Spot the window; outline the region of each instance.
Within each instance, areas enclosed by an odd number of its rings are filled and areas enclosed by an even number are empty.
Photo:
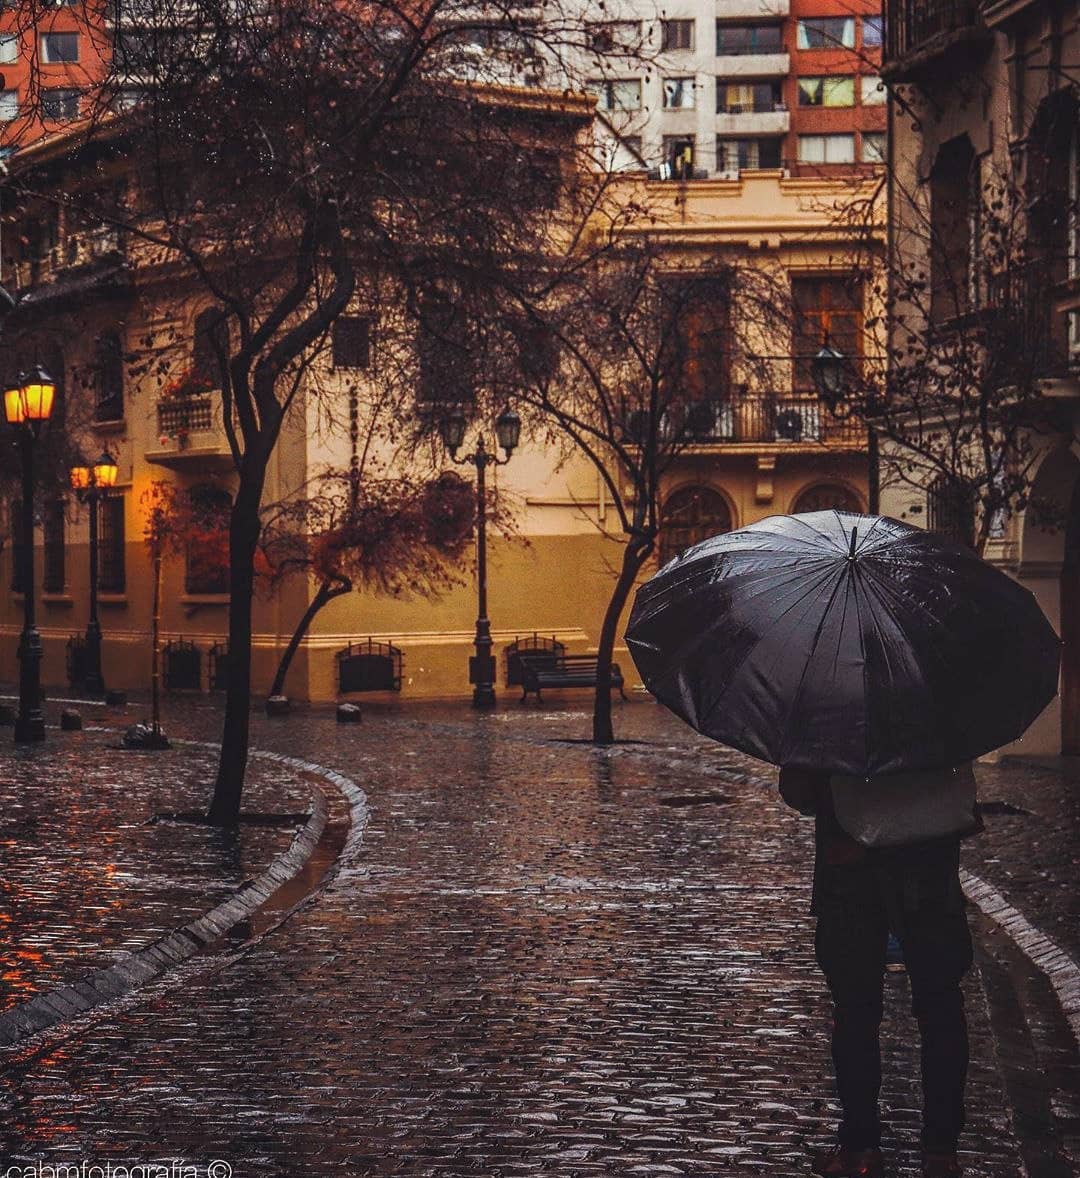
[[[863,105],[884,105],[887,101],[888,95],[887,90],[881,78],[876,75],[861,75],[860,80],[861,91],[860,100]]]
[[[880,47],[883,43],[883,22],[881,16],[867,16],[862,18],[862,43],[864,48]]]
[[[663,80],[663,109],[693,109],[695,105],[695,85],[693,77],[684,77],[682,78],[668,78]]]
[[[332,362],[334,368],[367,369],[370,359],[370,323],[368,318],[360,316],[341,316],[334,323],[331,330],[332,342]]]
[[[882,132],[868,132],[864,131],[861,136],[861,158],[863,163],[883,163],[886,159],[886,134]]]
[[[695,154],[695,141],[693,137],[683,136],[663,136],[662,147],[665,164],[661,172],[661,179],[692,179]]]
[[[121,28],[116,31],[114,42],[114,55],[116,63],[122,72],[153,72],[162,55],[159,51],[157,32],[153,29]]]
[[[671,282],[667,297],[669,301],[666,313],[674,318],[674,330],[664,331],[662,363],[671,398],[682,403],[709,401],[714,403],[725,399],[729,391],[730,327],[730,293],[726,282],[719,279],[696,278]]]
[[[663,21],[661,27],[661,49],[666,52],[682,50],[692,50],[694,46],[694,31],[695,21],[686,19]]]
[[[419,400],[428,403],[458,405],[471,403],[474,397],[473,371],[475,362],[472,348],[474,341],[464,309],[449,290],[434,286],[421,294],[418,318]]]
[[[5,90],[0,95],[0,121],[12,121],[16,119],[19,113],[18,92],[14,90]]]
[[[19,35],[11,34],[0,36],[0,64],[10,64],[18,61],[19,51]]]
[[[232,506],[232,499],[228,492],[212,484],[196,484],[187,492],[190,511],[190,532],[186,539],[185,592],[191,594],[224,594],[229,592],[229,518]]]
[[[112,494],[99,499],[98,505],[99,519],[98,542],[98,589],[107,593],[123,593],[126,585],[125,565],[124,502],[122,494]]]
[[[11,501],[9,513],[11,540],[11,590],[15,593],[23,593],[25,588],[23,575],[25,556],[25,540],[23,528],[23,505],[21,499]]]
[[[862,288],[857,276],[845,275],[794,277],[792,281],[792,298],[795,314],[793,353],[796,357],[795,388],[799,390],[814,390],[811,361],[826,342],[855,364],[862,353]]]
[[[42,117],[47,120],[73,120],[78,118],[80,113],[80,95],[78,90],[63,88],[47,88],[42,91],[41,102],[41,109]]]
[[[619,80],[593,80],[589,86],[598,97],[598,108],[605,111],[628,110],[639,110],[641,106],[641,82],[637,79],[623,79]]]
[[[606,53],[620,50],[631,51],[638,47],[641,39],[640,21],[608,21],[586,24],[586,35],[590,49],[595,53]]]
[[[659,555],[660,563],[664,564],[694,545],[712,536],[730,531],[732,527],[731,512],[724,497],[717,491],[705,486],[692,486],[678,489],[670,494],[665,502],[661,513]]]
[[[800,107],[815,106],[832,107],[834,108],[854,106],[854,76],[825,76],[823,77],[802,77],[798,79],[798,99]]]
[[[799,19],[797,30],[797,48],[803,50],[855,48],[855,19],[846,17],[834,18],[826,18]]]
[[[722,171],[729,172],[746,170],[777,169],[781,167],[781,138],[740,139],[719,139],[717,145],[718,168]]]
[[[949,141],[941,147],[930,175],[931,285],[931,320],[938,324],[968,311],[972,279],[975,269],[972,263],[977,251],[978,186],[973,183],[977,162],[971,142],[966,135]]]
[[[41,55],[43,63],[73,63],[79,61],[79,38],[77,33],[46,33],[41,35]]]
[[[717,83],[717,112],[734,114],[771,112],[783,106],[780,80],[757,83]]]
[[[65,587],[65,503],[63,499],[52,499],[45,502],[43,509],[43,573],[42,590],[47,593],[62,593]]]
[[[927,488],[927,527],[933,531],[972,547],[974,546],[975,500],[973,492],[960,481],[941,473]]]
[[[799,135],[798,140],[798,159],[800,163],[813,164],[844,164],[854,162],[854,134],[832,134],[830,135]]]
[[[718,21],[716,27],[717,55],[778,54],[783,51],[781,25],[741,25]]]
[[[124,368],[123,353],[120,337],[115,333],[108,333],[99,337],[96,347],[94,378],[95,408],[95,421],[121,421],[124,416]]]
[[[213,387],[221,387],[223,368],[227,361],[229,349],[229,336],[226,315],[218,308],[208,308],[199,313],[194,322],[192,348],[192,367],[194,375],[210,381]]]

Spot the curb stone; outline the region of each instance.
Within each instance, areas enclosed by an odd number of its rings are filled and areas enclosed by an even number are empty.
[[[308,822],[258,876],[244,883],[238,891],[207,912],[137,950],[123,953],[111,964],[86,974],[74,982],[40,993],[0,1014],[0,1050],[16,1048],[46,1032],[57,1032],[76,1020],[83,1021],[94,1009],[131,995],[159,980],[189,960],[239,922],[251,916],[276,889],[299,873],[310,859],[325,828],[329,810],[326,794],[318,785],[311,784],[314,803]],[[338,860],[360,840],[368,816],[367,797],[357,784],[341,774],[317,764],[262,750],[252,750],[251,755],[314,775],[340,790],[350,809],[350,828]],[[178,746],[217,748],[209,742],[177,741]],[[283,921],[309,896],[304,896],[282,917]],[[324,877],[327,882],[335,869],[332,863]]]
[[[1048,980],[1072,1032],[1076,1044],[1080,1047],[1080,968],[1064,950],[1029,922],[1023,913],[1009,903],[1006,898],[988,883],[965,869],[961,869],[960,875],[965,894],[987,917],[1000,927],[1021,952]]]

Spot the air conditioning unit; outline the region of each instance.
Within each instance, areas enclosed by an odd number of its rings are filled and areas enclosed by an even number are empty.
[[[685,428],[688,438],[702,440],[729,441],[734,439],[734,416],[732,404],[718,401],[702,401],[691,405],[686,409]]]
[[[796,401],[782,401],[777,404],[774,420],[774,439],[778,441],[798,442],[819,441],[821,436],[820,409],[818,404]]]

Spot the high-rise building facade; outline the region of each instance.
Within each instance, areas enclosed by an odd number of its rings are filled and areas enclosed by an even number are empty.
[[[873,0],[681,0],[657,18],[602,20],[595,24],[596,69],[593,84],[611,137],[611,165],[618,170],[649,166],[665,178],[735,176],[744,171],[783,169],[794,175],[841,175],[884,159],[886,93],[879,77],[882,35],[881,6]]]

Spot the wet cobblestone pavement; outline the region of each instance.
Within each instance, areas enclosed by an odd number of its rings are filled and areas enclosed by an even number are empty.
[[[49,734],[47,744],[16,749],[5,745],[0,754],[0,931],[0,1010],[112,961],[116,954],[144,944],[209,909],[289,845],[295,827],[244,826],[238,836],[205,826],[150,821],[156,813],[205,809],[207,780],[213,780],[213,752],[187,747],[147,754],[118,749],[116,734],[84,731]],[[245,809],[300,813],[311,806],[311,793],[294,772],[256,759]]]
[[[620,746],[604,751],[589,747],[584,712],[513,706],[479,717],[462,705],[366,713],[363,725],[338,727],[324,710],[254,724],[255,744],[314,760],[353,776],[367,791],[372,812],[363,840],[325,893],[233,965],[96,1025],[77,1040],[7,1068],[0,1107],[0,1154],[6,1159],[226,1159],[236,1175],[698,1175],[805,1174],[807,1149],[827,1141],[835,1113],[826,1058],[827,1002],[813,959],[808,905],[811,827],[780,805],[769,768],[700,740],[652,704],[636,701],[619,709]],[[989,1009],[982,973],[974,970],[967,990],[973,1043],[968,1149],[971,1175],[1019,1178],[1024,1172]],[[896,1174],[913,1172],[918,1116],[915,1046],[904,977],[889,978],[886,1023],[886,1107]],[[169,724],[186,735],[213,738],[216,714],[194,707]]]

